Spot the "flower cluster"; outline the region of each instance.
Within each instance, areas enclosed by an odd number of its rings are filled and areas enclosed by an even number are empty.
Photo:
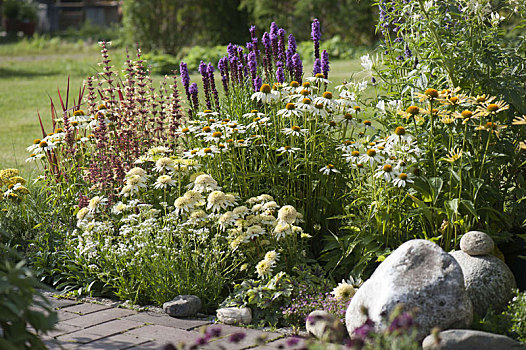
[[[21,201],[24,197],[30,193],[25,185],[26,181],[23,177],[19,176],[19,169],[6,169],[0,170],[0,200],[5,199],[17,203]]]

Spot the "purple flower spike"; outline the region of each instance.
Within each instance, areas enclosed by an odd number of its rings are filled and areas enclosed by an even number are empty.
[[[243,340],[246,336],[246,334],[242,332],[236,332],[238,333],[234,333],[229,336],[229,342],[234,343],[238,343]]]
[[[318,59],[320,58],[319,46],[319,42],[321,38],[321,35],[320,22],[316,19],[315,18],[312,24],[311,37],[314,43],[314,50],[315,58]]]
[[[192,83],[189,88],[189,92],[191,96],[192,105],[192,109],[195,111],[197,111],[199,107],[198,92],[198,88],[196,83]]]
[[[257,58],[255,52],[251,51],[248,55],[248,64],[250,72],[251,78],[254,79],[256,78],[257,72]]]
[[[274,22],[272,22],[270,26],[270,34],[273,35],[278,35],[278,27],[276,23]]]
[[[255,92],[259,91],[262,85],[262,81],[261,77],[258,76],[254,79],[253,80],[254,90]]]
[[[293,34],[289,34],[288,39],[288,49],[289,49],[294,53],[296,52],[297,48],[297,46],[295,38]]]
[[[297,53],[295,53],[292,58],[292,60],[294,67],[294,80],[300,83],[302,82],[303,68],[302,62],[299,54]]]
[[[223,87],[225,91],[226,94],[228,94],[229,74],[228,64],[228,60],[227,57],[224,57],[219,60],[218,64],[218,68],[221,74]]]
[[[276,78],[278,82],[282,84],[283,83],[285,78],[284,76],[283,65],[281,61],[277,61],[276,64],[277,69],[276,70]]]
[[[317,74],[321,73],[321,62],[319,58],[315,59],[313,67],[313,75],[315,76]]]
[[[229,43],[227,47],[228,58],[230,59],[235,56],[236,56],[237,50],[235,45],[231,43]]]
[[[209,81],[211,90],[214,97],[215,103],[217,110],[220,108],[218,91],[215,82],[214,72],[215,70],[212,64],[210,62],[207,67],[208,81]]]
[[[285,33],[286,33],[284,29],[280,28],[278,31],[278,38],[279,36],[278,45],[278,60],[283,61],[285,60]]]
[[[262,39],[263,47],[264,45],[265,55],[263,61],[263,65],[267,74],[267,79],[270,75],[270,73],[272,65],[272,48],[271,39],[269,33],[265,32],[263,35]]]
[[[325,50],[323,50],[321,57],[321,69],[325,79],[328,79],[328,74],[330,70],[329,63],[329,55],[327,51]]]
[[[210,85],[208,72],[207,68],[207,64],[206,64],[202,61],[201,60],[198,70],[201,75],[202,75],[203,87],[206,103],[207,109],[211,109],[211,102]]]
[[[185,62],[181,62],[180,65],[180,69],[181,81],[186,93],[187,97],[189,101],[191,100],[189,92],[190,80],[189,74],[188,72],[187,65]]]
[[[291,73],[291,76],[294,72],[294,67],[292,59],[294,52],[289,48],[288,48],[285,53],[286,58],[285,63],[285,65],[290,75]]]
[[[256,28],[255,26],[251,26],[249,30],[251,36],[252,42],[255,38],[257,41],[256,34]]]

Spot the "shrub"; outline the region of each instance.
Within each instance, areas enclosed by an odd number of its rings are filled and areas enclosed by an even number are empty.
[[[5,349],[42,349],[46,348],[39,336],[52,329],[57,321],[57,315],[52,310],[47,301],[36,288],[41,287],[31,270],[25,266],[25,260],[19,260],[18,255],[12,250],[6,247],[2,240],[6,239],[1,231],[0,242],[0,308],[2,312],[0,316],[0,348]]]

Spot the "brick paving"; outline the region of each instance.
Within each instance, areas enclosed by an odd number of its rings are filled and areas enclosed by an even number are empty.
[[[93,349],[116,350],[132,349],[137,350],[162,350],[166,344],[171,343],[175,345],[183,343],[188,347],[194,344],[203,334],[204,328],[211,326],[221,329],[221,336],[199,348],[206,349],[226,349],[230,350],[255,349],[259,350],[284,348],[291,349],[302,347],[303,340],[296,346],[292,347],[284,346],[288,339],[284,334],[217,324],[205,319],[179,319],[157,312],[142,312],[100,304],[87,302],[81,303],[70,300],[48,297],[53,308],[58,312],[59,320],[56,329],[41,338],[50,350],[68,349],[95,350]],[[237,343],[233,343],[228,340],[231,334],[244,332],[246,337]]]

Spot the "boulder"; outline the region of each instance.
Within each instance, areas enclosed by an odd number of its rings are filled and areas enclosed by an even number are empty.
[[[472,321],[472,306],[464,286],[464,280],[461,268],[454,258],[432,242],[424,240],[412,240],[403,244],[382,262],[370,278],[360,287],[349,305],[346,315],[346,324],[348,332],[352,336],[353,331],[364,323],[368,317],[360,310],[365,307],[368,311],[369,317],[375,324],[378,331],[386,327],[385,320],[393,310],[397,304],[404,304],[406,310],[418,309],[414,319],[417,340],[422,340],[435,326],[443,329],[468,327]]]
[[[488,255],[492,253],[494,249],[494,242],[492,238],[484,232],[478,231],[470,231],[463,235],[460,241],[460,249],[464,252],[472,256],[484,255]]]
[[[315,310],[309,314],[306,320],[306,329],[308,333],[312,335],[318,339],[335,343],[340,343],[343,341],[345,334],[345,328],[342,323],[331,314],[325,311],[321,310]]]
[[[169,315],[173,317],[188,317],[196,315],[200,310],[202,304],[200,298],[194,295],[179,295],[172,300],[163,304],[163,310]]]
[[[499,349],[514,350],[526,350],[526,346],[510,338],[503,335],[499,335],[485,332],[472,330],[453,329],[441,332],[438,335],[440,342],[437,346],[434,335],[430,335],[425,338],[422,344],[423,350],[495,350]]]
[[[496,312],[502,311],[513,296],[513,289],[517,287],[513,274],[506,264],[496,257],[491,255],[471,256],[462,251],[455,251],[450,253],[462,268],[466,290],[472,302],[474,312],[483,318],[490,306]]]
[[[216,311],[217,317],[219,321],[225,324],[233,325],[240,324],[250,324],[252,320],[252,313],[250,308],[246,307],[239,308],[237,307],[227,307],[225,308],[221,308]]]

